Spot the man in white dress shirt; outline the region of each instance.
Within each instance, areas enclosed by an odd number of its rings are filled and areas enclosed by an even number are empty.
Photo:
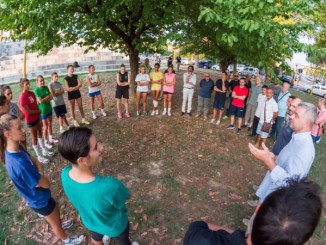
[[[191,116],[192,102],[195,87],[196,83],[196,73],[195,75],[193,66],[188,66],[188,72],[184,73],[183,76],[183,80],[184,84],[183,89],[183,97],[182,110],[181,115],[184,115],[186,112],[186,104],[187,106],[187,112],[189,116]]]

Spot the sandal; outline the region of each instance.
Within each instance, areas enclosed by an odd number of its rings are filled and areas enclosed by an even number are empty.
[[[118,120],[119,119],[122,119],[123,117],[121,112],[120,111],[117,115]]]
[[[129,118],[131,117],[129,112],[126,112],[125,115],[128,119]]]

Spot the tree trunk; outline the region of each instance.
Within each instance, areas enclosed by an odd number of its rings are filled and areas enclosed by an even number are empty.
[[[195,60],[195,68],[199,68],[199,55],[197,54],[196,53],[194,58]]]
[[[138,60],[139,52],[137,51],[135,51],[129,54],[129,60],[131,75],[131,83],[130,85],[132,93],[135,94],[136,86],[135,79],[138,73]]]

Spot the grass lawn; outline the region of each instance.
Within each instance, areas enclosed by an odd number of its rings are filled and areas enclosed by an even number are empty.
[[[227,119],[218,126],[213,125],[201,118],[180,117],[182,98],[182,74],[179,72],[176,91],[173,96],[172,117],[158,116],[136,117],[133,97],[130,103],[132,118],[116,119],[115,100],[115,77],[110,73],[100,74],[104,81],[102,91],[109,117],[98,117],[91,125],[96,137],[104,144],[103,161],[94,170],[103,175],[112,175],[123,181],[130,189],[132,195],[127,204],[131,229],[130,238],[139,240],[141,244],[164,244],[168,245],[182,244],[182,239],[190,222],[201,219],[232,228],[245,228],[241,220],[251,215],[254,209],[246,205],[246,200],[255,198],[252,184],[259,184],[266,172],[264,165],[252,157],[246,145],[254,139],[247,137],[245,130],[238,137],[233,130],[224,129],[230,123]],[[0,244],[39,244],[60,244],[45,221],[30,210],[16,193],[5,172],[5,168],[0,166],[0,177],[2,184],[0,188]],[[76,221],[71,233],[83,233],[87,235],[85,244],[90,244],[90,233],[81,223],[78,215],[65,196],[62,189],[60,175],[62,168],[69,163],[56,154],[50,163],[44,168],[52,183],[51,192],[59,205],[63,219],[72,218]],[[326,185],[325,152],[326,139],[324,136],[320,143],[316,145],[316,158],[309,177],[320,184],[323,189]],[[326,244],[326,225],[324,217],[309,244],[314,245]],[[317,97],[291,89],[291,93],[309,102],[316,103]],[[82,90],[84,109],[90,119],[87,91],[84,87]],[[17,101],[19,88],[13,84],[14,98]],[[152,109],[152,99],[150,95],[148,102],[148,110]],[[197,93],[195,93],[193,108],[197,108]],[[203,70],[197,70],[198,79],[203,77]],[[54,118],[54,132],[58,132],[58,124]],[[214,80],[218,77],[216,73],[211,73]],[[323,192],[323,202],[325,203],[325,196]],[[158,107],[162,109],[162,101]]]

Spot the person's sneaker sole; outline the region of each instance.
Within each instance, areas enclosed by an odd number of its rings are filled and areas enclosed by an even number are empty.
[[[72,220],[67,220],[61,223],[61,225],[62,229],[65,230],[69,229],[71,226],[72,228],[73,222]]]

